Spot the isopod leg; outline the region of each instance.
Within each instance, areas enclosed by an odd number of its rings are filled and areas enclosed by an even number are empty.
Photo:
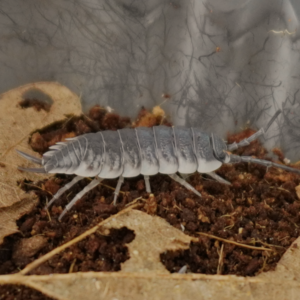
[[[79,181],[83,179],[85,177],[79,176],[77,176],[73,178],[73,180],[68,183],[63,187],[57,191],[57,192],[53,197],[48,203],[45,207],[45,209],[49,208],[53,202],[55,202],[63,193],[69,189]]]
[[[146,189],[147,193],[151,193],[151,188],[149,178],[149,176],[144,175],[145,185],[146,183]]]
[[[229,185],[231,185],[231,183],[215,173],[216,172],[208,172],[210,173],[205,173],[208,175],[213,178],[217,181],[224,184]]]
[[[124,181],[124,177],[120,176],[115,190],[114,195],[113,205],[116,205],[118,194],[119,196],[120,189]]]
[[[26,172],[41,173],[46,173],[45,169],[43,168],[28,168],[18,167],[18,170]]]
[[[187,265],[184,265],[183,268],[182,266],[178,272],[178,274],[185,274],[187,270]]]
[[[174,180],[181,184],[182,185],[186,188],[191,191],[198,196],[201,197],[201,194],[193,187],[189,184],[183,179],[181,178],[176,174],[170,174],[169,176]]]
[[[90,182],[84,189],[75,196],[65,208],[63,212],[60,215],[58,219],[60,221],[61,221],[65,214],[74,206],[76,202],[80,199],[88,192],[98,185],[103,179],[101,178],[96,178]]]

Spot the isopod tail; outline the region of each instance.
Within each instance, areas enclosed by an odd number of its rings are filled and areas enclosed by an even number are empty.
[[[16,151],[19,155],[32,162],[37,164],[42,165],[42,159],[32,156],[19,150],[16,150]],[[46,170],[43,168],[28,168],[18,167],[19,170],[27,172],[42,173],[46,173]]]
[[[42,165],[42,159],[38,158],[23,152],[19,150],[16,150],[16,151],[19,155],[32,162],[37,164]]]
[[[45,169],[43,168],[28,168],[18,167],[19,170],[27,172],[40,173],[47,173]]]

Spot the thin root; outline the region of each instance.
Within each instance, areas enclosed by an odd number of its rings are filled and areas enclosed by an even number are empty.
[[[233,244],[238,246],[250,249],[265,251],[275,251],[272,249],[261,247],[251,246],[244,244],[240,243],[225,239],[212,235],[206,233],[198,232],[196,233],[203,236],[204,236],[221,241],[227,243]]]
[[[145,201],[147,200],[145,199],[140,196],[141,197],[139,197],[135,199],[129,203],[126,204],[125,207],[131,207],[129,206],[133,205],[140,200]]]
[[[217,274],[220,275],[222,273],[223,261],[224,257],[223,252],[224,248],[224,244],[222,244],[221,249],[219,254],[219,258],[217,270]]]

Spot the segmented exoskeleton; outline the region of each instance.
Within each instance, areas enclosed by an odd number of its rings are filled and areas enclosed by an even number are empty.
[[[76,174],[75,178],[58,191],[47,205],[47,208],[67,190],[84,177],[95,177],[81,192],[76,195],[66,207],[60,216],[59,221],[83,195],[95,187],[104,179],[119,177],[113,201],[115,205],[124,178],[136,176],[140,174],[144,175],[147,192],[151,192],[149,176],[159,173],[166,174],[200,197],[200,193],[175,173],[190,174],[196,172],[205,173],[222,183],[231,184],[213,172],[224,163],[251,162],[267,166],[272,166],[300,174],[300,170],[274,163],[270,161],[257,159],[250,157],[233,155],[229,151],[245,146],[265,133],[281,111],[278,111],[269,122],[266,128],[262,128],[254,134],[238,143],[227,145],[220,137],[202,131],[198,128],[156,126],[151,128],[141,127],[132,129],[128,128],[115,131],[104,131],[87,134],[73,138],[50,147],[50,151],[46,152],[41,159],[34,157],[18,150],[20,155],[33,162],[42,165],[42,168],[18,168],[24,171],[44,173],[53,173]]]

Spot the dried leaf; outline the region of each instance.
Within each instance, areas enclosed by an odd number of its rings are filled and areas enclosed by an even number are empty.
[[[266,278],[270,280],[279,280],[280,278],[283,280],[295,281],[300,282],[300,236],[289,248],[283,256],[277,265],[276,270],[277,271],[262,273],[256,278]]]
[[[23,193],[17,186],[17,181],[26,177],[27,179],[36,180],[43,178],[46,175],[30,173],[23,173],[17,170],[17,166],[30,166],[27,162],[16,154],[15,149],[17,148],[30,154],[36,155],[29,147],[27,142],[29,135],[32,131],[36,130],[54,122],[65,118],[65,114],[81,114],[81,108],[78,96],[65,87],[57,83],[43,82],[41,83],[30,84],[8,91],[0,96],[0,193],[0,208],[9,206],[21,200]],[[20,107],[19,102],[23,100],[27,95],[34,91],[38,91],[49,96],[53,103],[50,108],[49,112],[43,110],[37,111],[32,107],[24,109]]]
[[[111,228],[120,228],[125,226],[135,231],[136,238],[129,246],[131,258],[123,264],[121,272],[107,273],[100,273],[90,272],[86,273],[54,274],[50,276],[25,276],[18,274],[0,276],[0,284],[21,284],[36,289],[45,294],[56,299],[73,300],[86,299],[90,300],[99,299],[150,299],[204,299],[261,300],[297,299],[300,292],[300,278],[299,274],[300,256],[300,249],[296,245],[300,243],[300,238],[296,241],[283,257],[275,271],[262,274],[256,277],[249,278],[233,276],[208,275],[196,274],[170,274],[161,268],[159,253],[168,249],[183,249],[188,247],[189,243],[193,238],[185,235],[158,217],[153,217],[139,211],[126,211],[110,218],[98,229],[104,233]],[[137,256],[133,252],[138,252]]]
[[[19,166],[31,166],[24,159],[18,156],[15,150],[17,148],[23,151],[38,156],[29,147],[27,141],[31,132],[59,120],[64,119],[64,114],[80,114],[81,108],[79,98],[67,88],[57,83],[46,82],[42,83],[29,84],[9,91],[0,96],[0,195],[0,245],[4,237],[14,233],[18,230],[15,221],[24,214],[32,209],[36,201],[33,195],[29,197],[17,186],[17,181],[26,178],[34,181],[40,179],[44,178],[49,175],[30,173],[23,173],[16,168]],[[31,107],[25,109],[20,107],[19,102],[28,95],[38,91],[41,94],[48,95],[53,102],[49,112],[42,110],[38,111]]]
[[[171,226],[162,218],[155,216],[153,217],[140,211],[132,210],[120,215],[116,218],[114,218],[109,222],[104,224],[102,231],[106,229],[108,234],[110,228],[117,228],[126,227],[134,231],[136,236],[135,238],[128,246],[131,258],[122,264],[121,272],[156,272],[168,274],[169,273],[160,261],[160,254],[166,250],[172,250],[187,249],[190,243],[193,238],[182,233],[182,232]]]
[[[0,208],[0,245],[3,241],[3,238],[14,233],[18,232],[18,228],[15,221],[17,220],[23,215],[32,210],[37,203],[37,197],[36,197],[32,195],[26,198],[22,199],[22,201],[17,202],[12,205],[8,207],[2,208]]]

